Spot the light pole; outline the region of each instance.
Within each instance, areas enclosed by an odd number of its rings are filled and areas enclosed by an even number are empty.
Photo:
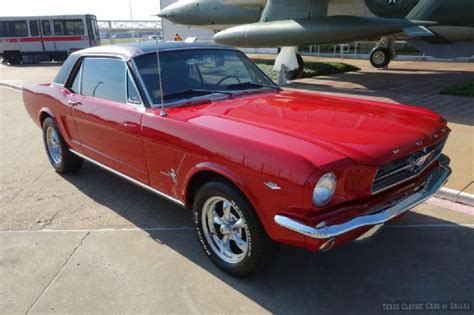
[[[134,40],[135,35],[134,30],[134,24],[133,15],[132,4],[131,2],[132,0],[127,1],[129,2],[129,11],[130,15],[131,25],[132,31],[131,29],[132,35],[132,43]]]

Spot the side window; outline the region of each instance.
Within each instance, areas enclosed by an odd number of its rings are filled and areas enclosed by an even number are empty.
[[[13,21],[9,22],[4,22],[5,32],[8,37],[28,37],[28,29],[27,22],[25,21]]]
[[[66,33],[68,35],[84,35],[84,25],[82,20],[78,19],[74,20],[64,20]]]
[[[120,59],[94,58],[87,58],[83,60],[82,71],[81,94],[87,96],[95,97],[122,103],[127,103],[126,96],[126,70],[125,65]]]
[[[52,34],[51,28],[51,24],[49,20],[43,20],[41,21],[42,27],[42,34],[45,36],[51,36]]]
[[[75,20],[54,20],[54,29],[55,35],[84,35],[84,25],[82,20],[78,19],[73,19]]]
[[[0,22],[0,38],[2,37],[6,37],[6,34],[4,26],[4,22]]]
[[[141,103],[140,99],[139,94],[135,86],[131,77],[130,73],[128,73],[127,76],[127,93],[128,97],[127,99],[128,103],[136,104],[140,104]]]
[[[38,21],[34,20],[30,20],[29,22],[30,32],[30,36],[35,37],[39,36],[39,32]]]
[[[65,35],[65,32],[63,22],[59,20],[54,20],[53,24],[54,26],[54,31],[55,35]]]

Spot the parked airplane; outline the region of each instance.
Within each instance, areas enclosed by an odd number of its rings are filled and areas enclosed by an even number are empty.
[[[330,4],[334,7],[347,1],[339,0],[185,0],[176,2],[160,11],[159,16],[170,20],[175,23],[210,28],[217,32],[214,38],[217,42],[240,47],[277,47],[346,42],[376,38],[382,38],[376,48],[371,52],[370,61],[376,67],[386,67],[395,55],[393,45],[394,39],[404,39],[425,54],[441,58],[468,57],[474,55],[474,0],[353,0],[354,5],[365,5],[375,16],[338,15],[337,10],[329,13]]]

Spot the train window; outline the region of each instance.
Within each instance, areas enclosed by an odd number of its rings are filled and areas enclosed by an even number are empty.
[[[39,30],[38,21],[34,20],[30,20],[29,22],[30,32],[30,36],[35,37],[39,36]]]
[[[42,34],[45,36],[50,36],[52,35],[51,24],[49,20],[43,20],[41,21],[42,25]]]
[[[88,33],[90,40],[95,41],[101,40],[100,39],[100,37],[98,28],[96,18],[92,16],[87,16],[87,23]]]
[[[0,22],[0,38],[2,37],[6,37],[4,26],[4,23],[2,22]]]
[[[53,24],[54,26],[54,31],[55,35],[65,35],[64,26],[62,21],[58,20],[54,20]]]
[[[26,21],[9,21],[7,22],[3,22],[2,25],[0,32],[0,36],[5,37],[28,37],[28,27]]]
[[[79,19],[76,19],[72,20],[54,20],[54,29],[55,35],[84,35],[84,28],[83,21]]]

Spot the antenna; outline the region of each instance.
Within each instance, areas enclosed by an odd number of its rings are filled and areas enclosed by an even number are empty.
[[[162,117],[166,117],[165,105],[165,101],[163,98],[163,85],[161,82],[161,66],[160,61],[159,40],[158,23],[156,26],[156,64],[158,68],[158,86],[160,90],[160,97],[161,107],[160,116]]]
[[[158,77],[159,83],[160,99],[161,105],[160,116],[162,117],[166,117],[167,115],[165,110],[163,93],[162,84],[161,67],[160,63],[159,46],[159,37],[158,26],[157,24],[156,39],[156,47],[157,67]]]

